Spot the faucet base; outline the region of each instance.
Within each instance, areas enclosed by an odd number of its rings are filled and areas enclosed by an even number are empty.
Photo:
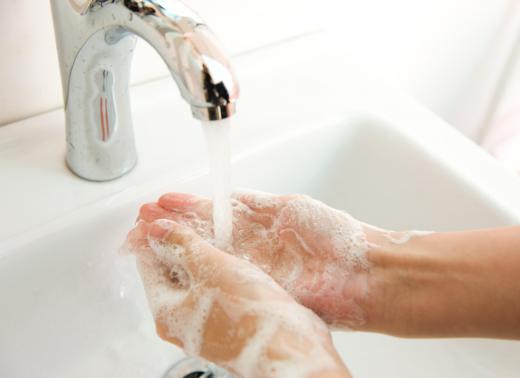
[[[133,170],[137,164],[137,158],[133,162],[129,162],[126,166],[121,168],[120,172],[111,172],[105,176],[100,175],[92,176],[89,171],[84,171],[78,170],[70,164],[68,158],[65,158],[65,163],[67,167],[73,174],[82,179],[93,182],[106,182],[115,180],[120,178]]]

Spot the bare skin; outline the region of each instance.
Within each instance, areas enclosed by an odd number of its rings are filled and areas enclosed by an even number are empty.
[[[367,316],[367,322],[358,329],[406,337],[482,337],[512,339],[520,339],[520,226],[506,228],[477,230],[462,232],[438,233],[415,236],[407,243],[400,245],[383,240],[379,241],[380,247],[369,251],[370,269],[370,286],[371,294],[362,305]]]
[[[236,264],[248,260],[270,276],[298,302],[311,309],[327,323],[335,327],[377,332],[406,337],[486,337],[520,339],[520,227],[452,233],[415,234],[403,243],[397,240],[407,233],[390,232],[360,223],[347,215],[307,197],[298,195],[284,196],[249,193],[234,195],[234,225],[233,244],[228,251],[239,259],[221,252],[227,258],[225,264]],[[140,212],[141,228],[163,218],[185,226],[203,239],[210,240],[212,235],[211,200],[190,195],[170,193],[164,196],[156,203],[144,205]],[[346,369],[338,360],[329,339],[324,345],[339,363],[325,374],[332,376],[349,376]],[[338,235],[342,237],[347,248],[337,244]],[[362,259],[356,252],[361,248],[365,252]],[[231,290],[239,289],[236,284],[227,286]],[[358,237],[360,229],[365,237],[364,241]],[[212,285],[219,286],[225,281],[215,281]],[[130,244],[140,245],[137,241],[130,238]],[[224,323],[220,321],[213,323],[216,328]],[[161,336],[160,320],[157,330]]]

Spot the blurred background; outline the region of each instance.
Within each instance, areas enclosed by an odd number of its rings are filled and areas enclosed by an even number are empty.
[[[259,1],[237,0],[186,0],[212,27],[233,57],[309,34],[331,31],[336,46],[362,63],[368,70],[388,84],[404,91],[480,145],[507,166],[520,174],[520,1],[512,0],[363,0],[267,0]],[[18,0],[5,3],[0,18],[0,79],[0,127],[62,106],[61,85],[49,1]],[[168,72],[157,54],[140,40],[134,59],[132,81],[136,85],[167,76]]]

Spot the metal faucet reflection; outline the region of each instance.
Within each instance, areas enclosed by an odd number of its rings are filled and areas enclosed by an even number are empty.
[[[141,37],[153,46],[164,60],[180,90],[182,97],[188,102],[195,118],[207,121],[223,119],[235,114],[235,105],[239,92],[238,84],[230,64],[211,31],[195,13],[179,0],[51,0],[56,38],[60,63],[66,114],[67,164],[74,173],[89,180],[100,181],[110,180],[125,174],[133,168],[137,159],[132,126],[128,88],[131,59],[137,36]]]

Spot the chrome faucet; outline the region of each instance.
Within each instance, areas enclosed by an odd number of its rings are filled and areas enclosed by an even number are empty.
[[[51,0],[62,80],[66,116],[67,164],[74,173],[86,179],[97,181],[104,181],[114,179],[130,171],[136,163],[136,152],[131,117],[128,86],[131,60],[137,36],[141,37],[153,46],[164,60],[179,88],[182,96],[191,107],[193,116],[198,119],[208,121],[223,119],[235,114],[235,105],[239,92],[238,84],[230,64],[213,34],[198,16],[179,0]]]

